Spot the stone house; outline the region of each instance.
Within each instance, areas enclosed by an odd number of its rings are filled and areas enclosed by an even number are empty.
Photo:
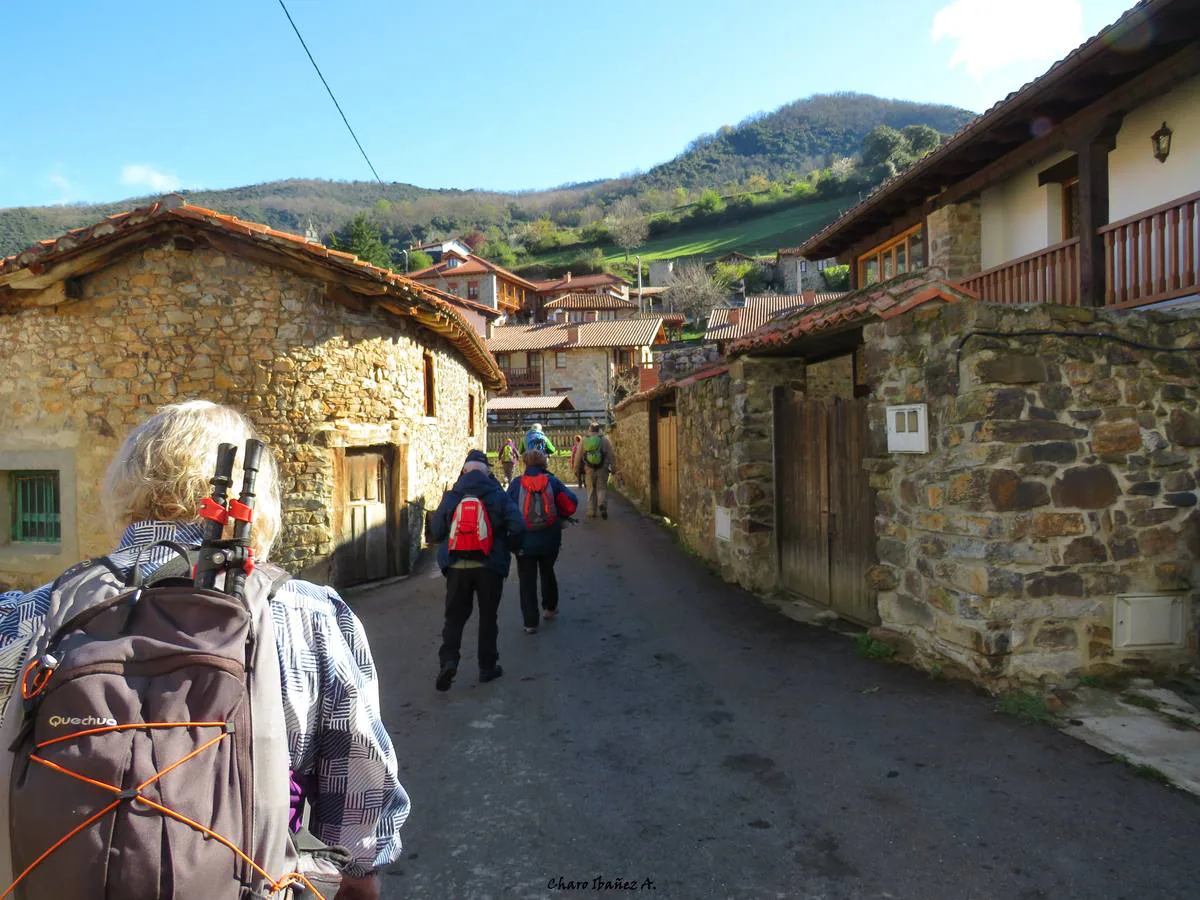
[[[854,621],[884,627],[928,667],[952,664],[995,691],[1026,682],[1063,683],[1088,672],[1164,670],[1195,661],[1200,603],[1200,513],[1196,512],[1200,459],[1200,311],[1130,312],[1054,305],[1008,306],[983,303],[962,288],[919,275],[903,276],[794,314],[734,343],[725,365],[632,398],[618,408],[614,438],[630,495],[645,508],[675,516],[685,542],[731,579],[754,591],[804,599]]]
[[[798,249],[809,261],[834,256],[850,266],[851,287],[860,287],[925,267],[935,267],[987,301],[1121,307],[1140,306],[1197,293],[1196,236],[1200,230],[1200,20],[1194,0],[1157,0],[1141,3],[1047,71],[994,106],[913,166],[889,180]]]
[[[828,285],[821,273],[828,267],[839,264],[833,257],[809,261],[800,248],[784,248],[777,251],[774,263],[775,273],[775,282],[784,294],[796,294],[808,291],[824,292],[829,290]]]
[[[97,491],[105,469],[124,434],[161,405],[200,397],[232,405],[254,419],[281,466],[284,517],[275,559],[294,573],[341,585],[407,572],[421,543],[423,511],[455,477],[466,448],[484,445],[486,393],[505,384],[494,359],[459,310],[434,290],[311,241],[185,203],[175,196],[66,234],[0,262],[0,333],[9,374],[0,386],[0,583],[25,587],[50,579],[77,560],[110,551]]]
[[[513,325],[496,328],[487,342],[507,380],[509,393],[517,395],[567,395],[577,410],[606,415],[624,394],[640,390],[645,373],[653,372],[652,347],[666,342],[663,320],[656,317],[609,321]]]
[[[440,254],[438,262],[426,268],[410,273],[407,277],[459,298],[461,304],[469,307],[477,315],[485,318],[485,329],[477,332],[486,336],[486,326],[500,317],[509,318],[534,305],[538,296],[537,288],[533,283],[483,258],[470,253],[464,254],[448,246]]]

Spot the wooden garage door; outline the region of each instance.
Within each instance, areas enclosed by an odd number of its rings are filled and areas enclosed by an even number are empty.
[[[787,589],[848,619],[869,624],[878,623],[875,596],[866,583],[867,571],[874,562],[874,498],[862,463],[867,447],[867,401],[844,399],[813,401],[781,389],[775,396],[776,527],[780,582]]]
[[[345,533],[347,542],[341,554],[339,580],[344,585],[385,578],[392,574],[390,562],[391,520],[389,515],[390,471],[387,451],[382,448],[347,449],[345,461],[344,508],[347,519]]]

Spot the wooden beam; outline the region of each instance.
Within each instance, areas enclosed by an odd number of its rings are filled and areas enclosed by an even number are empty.
[[[933,200],[931,209],[960,202],[1017,173],[1034,167],[1051,154],[1062,151],[1095,135],[1114,114],[1119,115],[1164,93],[1179,82],[1200,72],[1200,43],[1193,43],[1153,68],[1127,82],[1052,128],[1044,137],[1031,140],[1000,159],[951,186]]]
[[[1121,115],[1112,115],[1099,128],[1097,132],[1075,147],[1078,159],[1080,216],[1079,221],[1080,242],[1079,249],[1080,305],[1087,307],[1102,307],[1105,302],[1105,259],[1104,240],[1098,229],[1108,224],[1109,206],[1109,185],[1108,156],[1120,125]]]

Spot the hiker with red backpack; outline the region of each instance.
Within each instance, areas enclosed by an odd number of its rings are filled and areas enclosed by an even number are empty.
[[[515,505],[492,474],[486,454],[478,450],[468,452],[459,480],[445,494],[429,525],[429,540],[439,543],[438,562],[447,582],[443,640],[439,653],[439,670],[435,683],[437,691],[449,690],[457,673],[463,630],[477,601],[479,609],[478,647],[477,657],[481,682],[489,682],[503,675],[497,647],[498,629],[497,616],[505,579],[510,572],[510,554],[521,547],[524,528],[522,519]]]
[[[377,870],[397,858],[410,800],[397,778],[397,758],[380,715],[377,676],[363,626],[333,589],[289,577],[267,559],[281,526],[280,482],[273,460],[246,418],[231,408],[197,400],[164,408],[128,436],[109,468],[102,495],[111,523],[124,531],[114,553],[72,567],[54,582],[31,592],[0,594],[0,762],[0,892],[7,896],[86,900],[97,897],[199,897],[230,900],[316,886],[330,900],[375,900],[381,894]]]
[[[577,510],[577,498],[558,478],[548,472],[546,455],[538,450],[530,450],[524,454],[525,472],[509,486],[508,493],[522,515],[525,532],[517,558],[521,609],[526,633],[535,634],[538,630],[538,581],[540,576],[542,616],[549,621],[558,613],[559,595],[554,566],[561,547],[563,525]]]

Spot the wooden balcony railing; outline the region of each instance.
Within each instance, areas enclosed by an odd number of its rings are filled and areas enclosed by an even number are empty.
[[[961,280],[961,286],[979,294],[983,301],[1016,304],[1047,303],[1078,305],[1080,288],[1079,267],[1079,239],[1073,238]]]
[[[1104,239],[1106,274],[1105,305],[1132,306],[1147,304],[1194,292],[1197,288],[1200,229],[1200,191],[1097,229]]]
[[[525,368],[512,368],[502,369],[508,383],[509,390],[515,390],[542,389],[542,370],[540,366]]]

